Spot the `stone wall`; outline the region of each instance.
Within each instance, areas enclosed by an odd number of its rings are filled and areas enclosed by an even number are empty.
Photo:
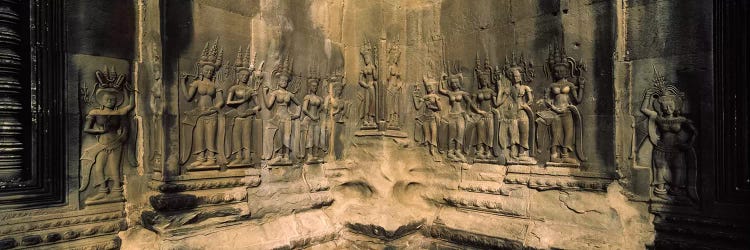
[[[707,1],[491,0],[389,0],[367,1],[337,0],[191,0],[135,1],[65,1],[65,74],[67,162],[66,201],[49,207],[0,209],[0,249],[25,248],[221,249],[332,248],[478,249],[497,248],[582,249],[595,248],[634,249],[684,246],[733,248],[747,241],[737,236],[748,229],[712,213],[715,143],[712,3]]]

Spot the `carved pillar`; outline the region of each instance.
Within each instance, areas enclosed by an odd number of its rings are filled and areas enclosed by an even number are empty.
[[[18,12],[19,2],[14,0],[0,1],[0,182],[5,182],[18,180],[22,177],[24,168],[24,152],[22,112],[24,108],[21,99],[25,89],[21,82],[23,63],[23,59],[21,50],[22,40],[19,31],[21,20]]]

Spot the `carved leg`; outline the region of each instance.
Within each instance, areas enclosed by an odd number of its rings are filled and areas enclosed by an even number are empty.
[[[216,153],[212,152],[209,150],[207,150],[206,153],[206,161],[201,165],[206,166],[213,166],[217,164],[216,159]]]
[[[243,125],[243,120],[239,118],[235,118],[235,124],[232,129],[232,135],[231,139],[232,143],[232,152],[236,158],[227,165],[239,165],[243,159],[241,154],[243,149],[242,145],[244,142],[242,136]]]
[[[108,159],[108,154],[105,149],[97,154],[95,163],[92,170],[92,176],[91,181],[94,187],[98,187],[97,193],[89,197],[85,202],[87,203],[105,198],[108,192],[108,189],[106,185],[106,180],[104,177],[104,168],[107,163]]]
[[[112,193],[110,193],[110,197],[117,199],[122,198],[122,190],[121,175],[120,171],[121,167],[122,147],[117,148],[112,150],[108,157],[107,162],[105,169],[105,174],[108,179],[112,180],[112,185],[110,186]]]

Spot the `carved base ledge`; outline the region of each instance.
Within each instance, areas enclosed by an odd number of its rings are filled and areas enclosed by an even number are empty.
[[[606,191],[607,186],[616,178],[608,174],[592,172],[584,172],[579,169],[566,168],[562,167],[549,167],[529,166],[509,165],[504,182],[510,184],[518,184],[527,186],[539,190],[576,190],[597,191],[599,192]]]
[[[426,228],[426,234],[431,237],[444,240],[462,246],[462,249],[468,246],[483,249],[524,249],[523,242],[515,240],[492,236],[476,232],[454,228],[447,226],[440,221],[436,221],[435,223]]]
[[[162,213],[151,211],[146,211],[141,214],[141,220],[144,227],[163,236],[169,237],[187,235],[198,233],[204,233],[204,230],[215,228],[218,226],[231,224],[233,222],[238,222],[247,219],[247,206],[245,202],[226,205],[202,207],[188,211],[182,211],[175,213]]]
[[[3,220],[0,226],[0,249],[27,248],[44,248],[49,246],[55,248],[54,244],[66,242],[74,246],[93,238],[101,239],[111,242],[118,240],[117,233],[127,228],[125,220],[124,208],[122,203],[116,203],[88,207],[82,210],[52,213],[46,213],[42,210],[29,213],[11,213],[0,216]]]
[[[74,226],[70,226],[36,231],[26,232],[22,234],[7,235],[0,238],[0,249],[27,248],[40,248],[66,242],[76,242],[80,240],[84,240],[96,237],[106,238],[112,240],[117,239],[117,232],[127,229],[127,226],[124,217],[112,220],[81,224]]]
[[[318,192],[305,192],[297,193],[273,194],[259,190],[255,192],[251,190],[249,194],[250,200],[250,218],[261,218],[269,216],[281,216],[314,209],[318,209],[329,206],[334,203],[334,198],[328,191]]]
[[[443,199],[447,205],[461,209],[471,210],[505,216],[524,218],[528,218],[527,205],[527,201],[523,199],[511,197],[498,197],[497,195],[476,193],[469,193],[463,192],[461,193],[455,193],[450,195],[446,195]]]
[[[376,130],[377,127],[375,127],[371,129],[362,130],[355,132],[354,135],[360,137],[387,137],[402,138],[406,138],[409,136],[404,132],[396,130],[387,130],[383,131],[379,130]]]
[[[477,193],[489,194],[496,195],[509,196],[512,189],[503,183],[496,182],[480,181],[464,181],[459,184],[459,190],[468,192]]]
[[[221,189],[243,187],[256,187],[260,185],[261,180],[259,175],[254,175],[250,176],[244,176],[209,179],[186,180],[178,181],[172,181],[167,183],[156,181],[151,181],[148,186],[153,190],[154,190],[164,193],[173,193],[190,191],[194,191],[216,189]]]

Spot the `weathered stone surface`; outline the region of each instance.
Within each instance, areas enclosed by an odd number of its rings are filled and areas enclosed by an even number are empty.
[[[218,0],[140,0],[109,3],[94,1],[66,1],[66,107],[69,138],[67,206],[0,211],[0,248],[189,249],[638,249],[665,246],[693,246],[678,240],[685,235],[696,238],[689,243],[727,241],[717,247],[732,247],[745,240],[730,231],[750,230],[717,218],[701,218],[716,190],[701,185],[714,177],[714,105],[716,98],[712,59],[712,3],[708,1],[648,0],[511,0],[375,0]],[[685,182],[674,169],[689,163],[694,166]],[[666,177],[655,169],[666,167],[679,177]],[[116,68],[118,73],[96,74],[105,68]],[[119,85],[118,75],[127,75],[127,85]],[[117,94],[133,94],[123,103]],[[643,151],[643,141],[653,144]],[[683,188],[692,193],[678,195]]]

